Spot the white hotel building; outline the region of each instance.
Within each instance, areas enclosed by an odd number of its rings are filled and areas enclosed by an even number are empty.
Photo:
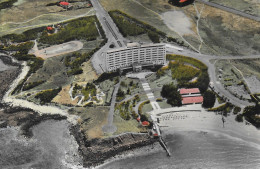
[[[109,72],[115,71],[119,69],[123,70],[124,69],[128,69],[132,68],[135,70],[140,70],[144,66],[164,65],[166,62],[166,49],[165,44],[146,44],[142,45],[138,43],[128,43],[126,47],[108,50],[105,55],[106,59],[106,71]]]

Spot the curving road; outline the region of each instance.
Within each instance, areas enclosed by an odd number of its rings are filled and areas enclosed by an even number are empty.
[[[176,54],[188,56],[199,60],[208,66],[208,71],[211,82],[213,84],[214,88],[214,89],[220,96],[224,96],[226,98],[233,104],[240,107],[245,107],[254,104],[243,100],[241,100],[238,98],[234,96],[227,90],[224,87],[218,80],[216,75],[216,71],[215,64],[210,62],[210,60],[232,59],[255,59],[260,58],[260,55],[244,56],[221,56],[207,55],[198,53],[185,49],[182,51],[181,52],[175,49],[172,49],[167,51],[168,54]]]
[[[242,56],[223,56],[207,55],[198,53],[185,49],[183,51],[179,51],[176,49],[170,49],[166,52],[170,54],[173,53],[183,55],[198,59],[207,65],[209,74],[211,80],[211,84],[213,84],[215,91],[229,100],[233,104],[237,106],[244,107],[253,104],[246,101],[241,100],[232,95],[229,91],[227,91],[224,87],[218,80],[216,76],[215,66],[214,63],[211,63],[210,60],[228,59],[253,59],[260,58],[260,55]],[[118,29],[108,14],[100,4],[98,0],[91,0],[92,4],[96,11],[96,14],[103,28],[108,39],[108,43],[100,50],[93,55],[92,59],[92,63],[98,74],[102,73],[105,68],[105,59],[104,52],[108,50],[111,43],[115,43],[116,47],[120,47],[117,41],[119,40],[123,46],[126,41],[123,37],[119,32]],[[226,11],[232,13],[258,21],[260,21],[260,17],[250,15],[234,9],[203,0],[196,0],[206,4]]]
[[[112,19],[107,12],[101,5],[98,0],[91,0],[91,2],[96,12],[96,15],[103,29],[108,40],[108,41],[105,46],[103,46],[100,50],[95,53],[91,59],[92,64],[98,74],[100,74],[104,72],[105,69],[106,71],[105,58],[105,52],[110,49],[109,48],[110,45],[114,43],[115,47],[124,47],[125,45],[127,40],[122,36]]]
[[[260,22],[260,17],[258,16],[251,15],[243,12],[236,9],[221,5],[216,3],[210,2],[203,0],[195,0],[197,1],[213,7],[218,8],[225,11],[238,15],[239,15],[246,18],[254,20],[258,22]]]

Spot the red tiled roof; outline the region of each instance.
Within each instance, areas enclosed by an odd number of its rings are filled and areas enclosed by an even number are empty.
[[[188,1],[186,0],[181,0],[178,2],[182,3]]]
[[[192,88],[188,89],[182,88],[184,89],[180,89],[180,94],[184,94],[195,93],[200,93],[200,90],[197,88]]]
[[[199,97],[186,97],[182,98],[182,104],[189,104],[198,103],[202,103],[203,101],[203,97],[201,96],[197,96]]]
[[[70,4],[67,2],[62,1],[62,2],[59,3],[60,5],[67,6]]]
[[[48,30],[53,30],[53,28],[49,26],[50,27],[45,28]]]
[[[143,121],[142,124],[144,126],[148,126],[150,123],[147,121]]]

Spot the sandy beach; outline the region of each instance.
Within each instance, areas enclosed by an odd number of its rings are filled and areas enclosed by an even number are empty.
[[[259,146],[258,147],[260,150],[260,131],[252,125],[246,125],[245,119],[243,123],[239,123],[235,121],[235,115],[231,115],[227,117],[225,117],[225,122],[224,127],[223,129],[223,124],[221,119],[222,117],[221,115],[217,115],[213,112],[207,112],[205,109],[201,108],[201,112],[193,111],[195,112],[184,112],[167,114],[167,116],[173,116],[175,115],[180,117],[179,119],[175,119],[168,117],[169,120],[165,120],[159,123],[159,125],[164,126],[168,126],[166,127],[161,127],[162,130],[167,133],[169,132],[180,131],[203,131],[215,133],[224,134],[234,138],[241,139],[245,141],[254,143]],[[199,108],[202,106],[200,105],[189,105],[190,109],[194,109]]]
[[[148,167],[149,168],[158,168],[158,164],[154,163],[157,161],[162,169],[175,168],[191,168],[203,166],[202,168],[223,168],[223,166],[233,168],[246,168],[244,167],[256,168],[260,165],[260,161],[256,161],[255,159],[259,159],[260,155],[260,131],[251,125],[246,125],[245,122],[239,123],[234,120],[236,116],[232,115],[225,117],[226,122],[223,129],[223,124],[221,119],[221,115],[217,115],[213,112],[208,112],[205,110],[200,112],[196,111],[192,112],[182,112],[178,113],[164,114],[160,123],[163,137],[172,154],[169,161],[166,156],[166,154],[158,142],[151,146],[148,146],[133,150],[128,151],[122,154],[108,160],[102,165],[95,168],[96,169],[121,168],[124,164],[129,168],[133,167],[138,168]],[[205,162],[190,162],[196,159],[196,153],[203,154],[197,159]],[[245,163],[242,159],[250,158],[248,156],[252,157],[252,162]],[[195,109],[202,105],[189,105],[190,109]],[[181,161],[184,161],[190,159],[185,167]],[[170,165],[175,159],[174,166]],[[223,153],[223,157],[218,155]],[[240,158],[237,163],[234,162]],[[139,161],[141,164],[135,164]],[[145,161],[142,165],[141,161]],[[208,155],[204,156],[206,154],[210,154]]]

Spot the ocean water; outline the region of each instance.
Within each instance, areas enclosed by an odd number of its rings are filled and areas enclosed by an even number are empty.
[[[135,154],[121,159],[112,161],[99,168],[106,169],[234,169],[260,169],[260,154],[259,145],[251,143],[238,139],[226,136],[219,134],[210,133],[206,132],[196,132],[192,131],[190,132],[176,132],[165,136],[165,140],[168,147],[172,155],[171,157],[167,157],[165,152],[158,146],[153,148],[151,147],[149,151],[143,150],[145,151],[139,150],[139,154],[137,153],[132,153]]]
[[[65,120],[61,121],[50,120],[42,122],[38,125],[34,126],[32,130],[34,135],[31,139],[27,139],[19,135],[19,128],[13,128],[15,127],[0,129],[0,169],[62,169],[81,168],[82,160],[78,154],[78,147],[74,137],[70,135],[69,130],[69,123]]]

